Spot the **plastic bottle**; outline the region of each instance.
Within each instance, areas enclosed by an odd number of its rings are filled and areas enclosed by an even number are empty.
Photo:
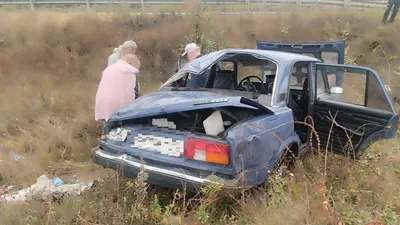
[[[64,184],[63,180],[62,179],[58,177],[54,177],[53,180],[52,180],[56,187]]]

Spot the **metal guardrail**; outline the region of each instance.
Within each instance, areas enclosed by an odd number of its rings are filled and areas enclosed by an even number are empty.
[[[289,5],[296,6],[300,8],[306,6],[306,7],[315,6],[332,6],[348,8],[384,8],[388,4],[388,0],[201,0],[202,4],[211,5],[247,5],[274,6]],[[29,5],[33,11],[36,5],[84,5],[88,8],[93,5],[122,4],[135,5],[141,4],[142,10],[144,10],[144,5],[170,5],[175,4],[184,5],[186,0],[0,0],[0,6],[5,5]]]

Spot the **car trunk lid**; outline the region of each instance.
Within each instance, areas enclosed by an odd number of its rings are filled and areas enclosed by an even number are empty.
[[[143,96],[137,99],[126,106],[119,110],[110,117],[110,122],[126,120],[172,113],[177,112],[182,112],[191,110],[195,110],[214,107],[224,107],[231,106],[247,108],[255,108],[262,112],[274,114],[269,108],[249,99],[239,96],[227,96],[208,92],[188,91],[184,91],[164,92],[160,91]]]
[[[345,41],[325,42],[269,42],[265,41],[257,40],[256,45],[257,43],[257,49],[266,50],[270,50],[288,52],[302,54],[314,57],[319,59],[326,63],[337,64],[344,64],[345,50]]]

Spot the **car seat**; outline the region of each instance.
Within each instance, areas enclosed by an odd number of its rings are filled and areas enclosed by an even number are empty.
[[[289,95],[288,107],[292,110],[294,119],[296,121],[302,121],[303,115],[303,111],[295,101],[292,96],[292,95],[289,94],[288,97]]]
[[[213,88],[218,89],[223,89],[234,90],[237,88],[237,84],[235,82],[236,73],[235,71],[225,70],[218,70],[220,71],[216,71],[215,80],[214,78]]]
[[[304,80],[303,84],[303,88],[302,93],[300,97],[299,106],[303,111],[305,115],[304,116],[302,119],[304,119],[304,118],[308,113],[309,94],[309,88],[308,79],[307,76]]]

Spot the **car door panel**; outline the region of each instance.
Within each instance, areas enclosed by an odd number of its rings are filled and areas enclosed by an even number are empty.
[[[385,111],[379,112],[365,108],[361,108],[357,106],[351,106],[341,103],[322,101],[315,101],[314,104],[315,118],[314,122],[316,131],[319,136],[322,150],[325,150],[328,142],[329,131],[331,130],[330,142],[331,148],[335,153],[348,155],[354,153],[348,151],[354,151],[362,141],[363,137],[369,136],[385,127],[393,115]],[[331,131],[332,122],[333,117],[336,122]],[[352,147],[349,142],[349,137],[351,139]],[[342,151],[337,151],[339,149]]]
[[[319,141],[321,150],[327,149],[332,152],[345,155],[359,157],[369,145],[381,139],[395,138],[398,122],[398,116],[390,99],[377,73],[369,68],[352,66],[323,64],[317,63],[316,70],[313,81],[316,84],[311,86],[317,88],[322,85],[327,95],[323,94],[318,96],[316,90],[311,112],[314,120],[314,127],[319,137]],[[333,72],[330,70],[336,70],[344,74],[345,79],[343,83],[343,98],[333,100],[326,96],[331,94],[329,90],[329,86],[326,81],[326,71]],[[352,75],[348,78],[347,74],[352,73],[351,71],[360,71],[360,76],[364,74],[366,78],[362,79]],[[350,95],[360,95],[359,104],[346,102],[357,98]],[[380,95],[379,100],[387,104],[370,104],[373,97],[375,102]],[[350,82],[360,82],[366,87],[356,86]],[[313,137],[313,147],[317,146],[317,138]],[[325,84],[317,83],[325,80]],[[369,90],[369,87],[373,87],[373,91]],[[376,93],[371,96],[371,92]],[[355,89],[360,92],[354,92]],[[319,76],[320,81],[317,81]]]

